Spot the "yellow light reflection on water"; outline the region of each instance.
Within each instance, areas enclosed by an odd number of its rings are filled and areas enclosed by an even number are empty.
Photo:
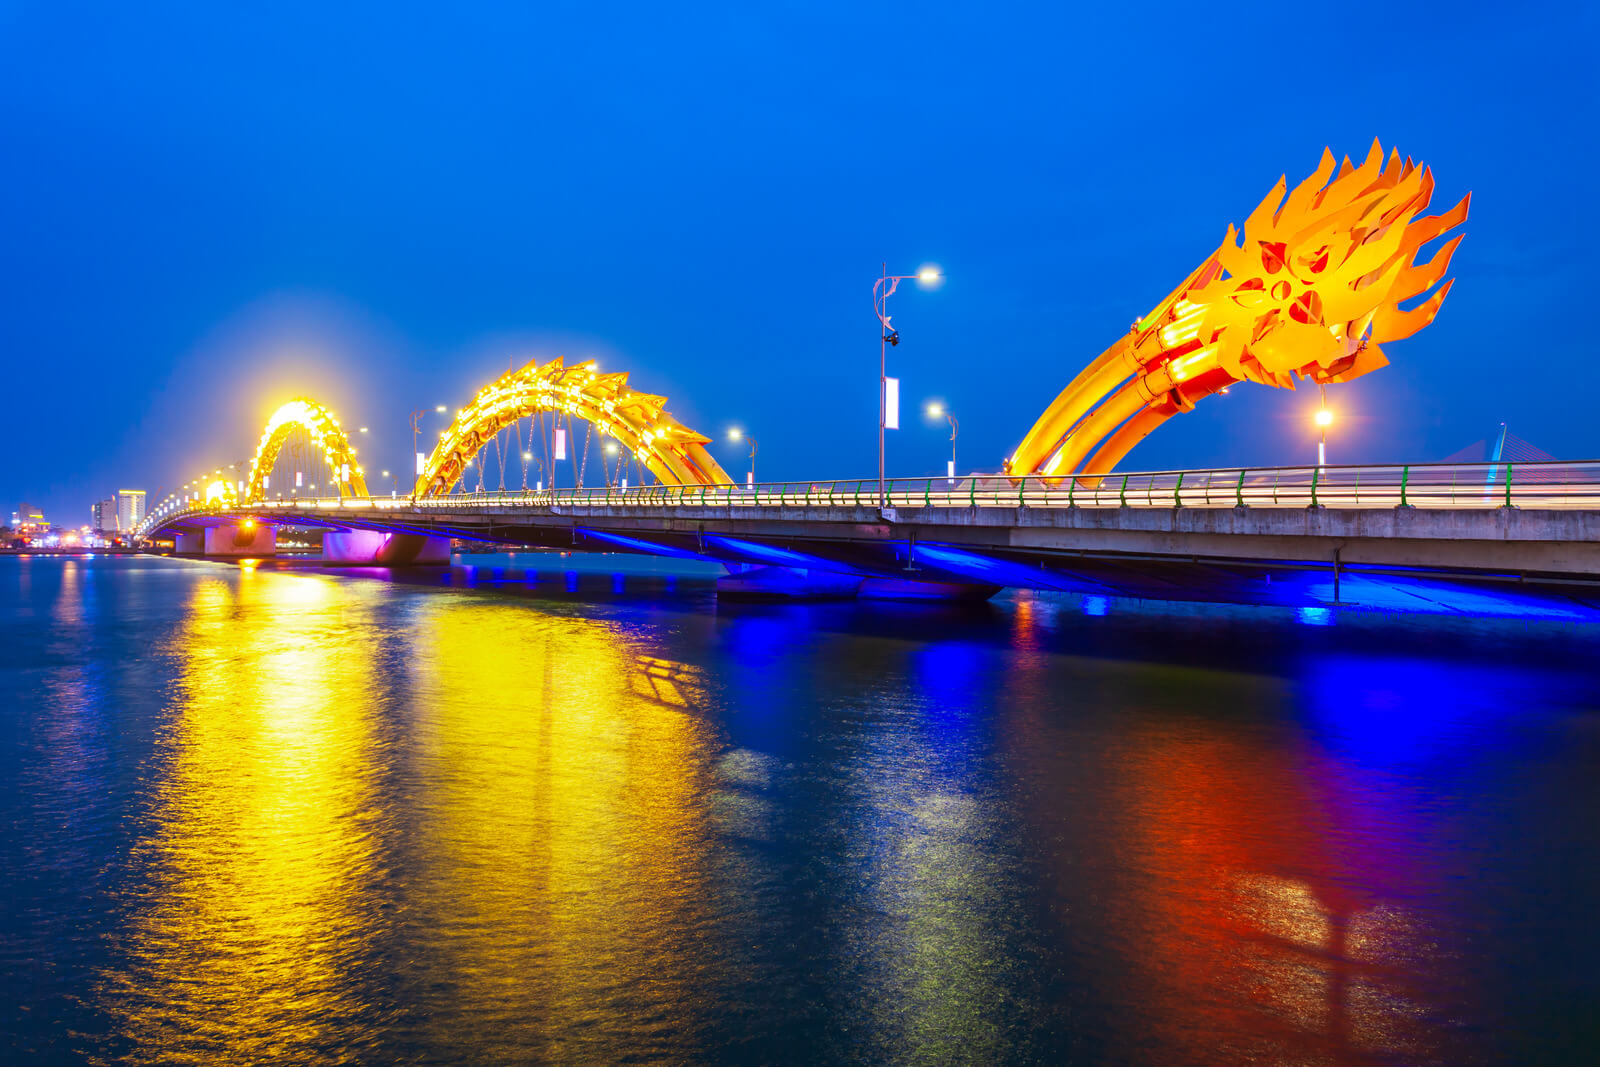
[[[705,929],[707,832],[698,795],[714,733],[688,704],[693,671],[635,654],[610,625],[574,617],[549,616],[518,605],[464,598],[437,598],[421,614],[412,679],[418,701],[434,708],[423,740],[432,790],[418,845],[429,861],[414,894],[424,912],[416,982],[451,984],[482,1023],[472,1055],[492,1062],[512,1055],[606,1060],[638,1048],[651,1029],[640,1021],[669,1015],[688,998],[697,970],[693,931]],[[461,1042],[461,1034],[434,1034],[446,1047]],[[559,1029],[569,1042],[556,1046],[547,1035]]]
[[[381,1059],[387,1042],[414,1042],[477,1062],[570,1056],[600,1061],[651,1046],[651,1019],[665,1019],[703,983],[695,940],[708,936],[706,855],[712,843],[698,796],[716,737],[697,707],[702,685],[695,668],[640,653],[616,627],[517,604],[246,568],[200,584],[169,650],[180,664],[180,682],[152,781],[150,831],[130,864],[143,877],[121,945],[123,963],[105,975],[97,999],[143,1062],[311,1062],[329,1055]],[[408,1035],[392,1025],[399,1004],[415,1029]],[[661,1052],[678,1049],[664,1027]]]
[[[171,650],[181,662],[177,712],[164,739],[169,761],[154,789],[153,832],[134,860],[148,875],[129,929],[126,966],[108,976],[103,999],[134,1046],[133,1059],[148,1062],[197,1062],[222,1054],[231,1062],[307,1061],[329,1042],[328,1026],[357,1009],[346,964],[374,929],[364,886],[372,879],[378,849],[371,833],[373,671],[357,630],[363,606],[350,590],[319,579],[241,571],[236,584],[220,579],[200,584]],[[340,1034],[335,1043],[350,1048],[350,1034]]]

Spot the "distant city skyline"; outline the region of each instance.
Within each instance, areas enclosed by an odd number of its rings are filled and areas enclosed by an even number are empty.
[[[1583,211],[1595,149],[1580,130],[1597,94],[1588,54],[1597,16],[1575,3],[1517,10],[1421,5],[1415,48],[1381,44],[1393,12],[1238,7],[1229,19],[1196,19],[1190,6],[1081,11],[1043,4],[995,11],[925,6],[910,14],[813,4],[803,12],[476,12],[444,24],[347,9],[204,13],[179,22],[110,7],[88,21],[45,6],[0,13],[0,81],[11,104],[0,122],[15,165],[2,174],[4,331],[16,404],[0,495],[79,518],[113,485],[167,491],[203,470],[249,457],[266,414],[291,396],[312,395],[373,432],[362,450],[374,467],[411,470],[410,411],[459,405],[512,360],[596,357],[709,436],[724,467],[743,471],[746,449],[725,437],[735,425],[760,438],[763,478],[862,477],[875,465],[877,328],[866,297],[883,261],[898,272],[937,262],[948,279],[940,290],[897,294],[888,374],[900,378],[906,421],[887,443],[890,474],[944,473],[949,427],[918,413],[935,398],[961,414],[961,470],[994,470],[1069,379],[1166,293],[1279,178],[1309,174],[1324,147],[1360,158],[1375,137],[1434,168],[1437,211],[1472,191],[1473,211],[1451,273],[1458,282],[1435,325],[1390,350],[1393,365],[1330,394],[1340,413],[1328,442],[1329,462],[1438,461],[1509,423],[1512,432],[1562,459],[1600,453],[1587,421],[1571,418],[1569,398],[1600,387],[1600,368],[1574,348],[1568,324],[1587,296],[1594,213]],[[1315,390],[1283,393],[1249,386],[1173,421],[1129,455],[1124,470],[1312,461]]]

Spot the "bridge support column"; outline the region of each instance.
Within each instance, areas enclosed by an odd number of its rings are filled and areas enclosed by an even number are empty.
[[[448,564],[450,560],[450,539],[436,536],[357,529],[349,530],[329,530],[324,532],[322,556],[324,561],[388,566],[412,564]]]
[[[262,524],[251,522],[246,524],[207,527],[204,531],[204,554],[208,556],[276,556],[275,528]]]
[[[175,532],[174,538],[174,554],[199,556],[205,553],[205,531],[201,530]]]
[[[858,596],[868,599],[910,601],[963,601],[980,602],[988,599],[1000,590],[998,585],[942,582],[929,582],[895,578],[871,578],[863,579]]]
[[[746,599],[800,599],[813,600],[854,598],[863,580],[858,576],[826,571],[775,566],[750,566],[717,579],[717,594],[719,598]]]

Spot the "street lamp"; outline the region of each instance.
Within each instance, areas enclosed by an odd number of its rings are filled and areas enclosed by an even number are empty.
[[[752,435],[747,434],[738,428],[731,428],[728,432],[728,440],[736,443],[744,439],[748,439],[750,444],[749,459],[749,467],[747,475],[747,488],[753,490],[754,486],[754,479],[755,459],[757,451],[757,439]],[[881,427],[880,429],[880,445],[881,443]]]
[[[878,496],[880,509],[887,506],[884,471],[885,428],[898,428],[898,379],[889,379],[886,374],[886,347],[899,344],[899,333],[893,328],[886,307],[888,298],[896,291],[899,281],[914,279],[925,287],[931,287],[943,280],[939,270],[931,265],[925,265],[915,275],[887,276],[885,262],[881,277],[874,285],[874,308],[881,327],[880,354],[880,414],[878,430]]]
[[[959,423],[956,417],[943,405],[937,402],[930,402],[926,408],[927,414],[932,418],[944,417],[950,426],[951,455],[947,468],[947,478],[952,485],[956,476],[956,441],[959,429]]]
[[[1326,466],[1326,447],[1327,429],[1332,423],[1334,419],[1332,411],[1327,408],[1325,386],[1319,386],[1321,405],[1314,417],[1315,425],[1319,428],[1318,467]]]
[[[613,475],[609,460],[603,458],[602,462],[608,489],[612,487],[614,483]],[[603,448],[604,456],[617,456],[619,451],[617,443],[613,440],[606,442]],[[618,458],[615,476],[615,480],[620,481],[624,462]]]

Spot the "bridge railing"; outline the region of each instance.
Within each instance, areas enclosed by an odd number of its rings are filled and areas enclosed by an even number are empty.
[[[1563,461],[1541,463],[1366,465],[1248,468],[1122,473],[1052,477],[987,474],[887,479],[885,486],[888,507],[1169,508],[1273,507],[1386,508],[1400,507],[1478,509],[1512,506],[1525,508],[1600,509],[1600,461]],[[426,511],[513,507],[640,508],[877,507],[877,479],[763,482],[752,486],[662,486],[471,492],[414,500],[408,497],[287,498],[246,505],[189,505],[149,516],[150,527],[194,515],[237,514],[251,510],[289,510],[309,515],[349,509],[416,509]]]

